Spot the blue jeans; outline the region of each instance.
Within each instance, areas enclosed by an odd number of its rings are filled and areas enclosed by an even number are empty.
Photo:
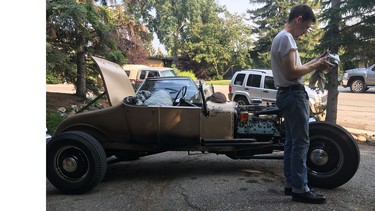
[[[310,110],[306,92],[303,90],[281,90],[283,91],[278,91],[277,96],[276,104],[281,111],[285,119],[285,131],[286,139],[284,149],[284,165],[285,187],[289,188],[291,187],[293,192],[297,193],[301,193],[309,191],[308,185],[306,159],[310,141],[309,138],[309,122]]]

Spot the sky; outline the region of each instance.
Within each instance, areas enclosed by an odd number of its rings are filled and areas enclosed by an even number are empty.
[[[250,7],[249,0],[216,0],[217,3],[221,5],[225,5],[230,12],[233,13],[237,12],[238,14],[245,13],[248,8],[250,9]]]

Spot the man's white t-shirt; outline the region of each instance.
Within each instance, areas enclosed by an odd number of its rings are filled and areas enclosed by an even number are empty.
[[[293,85],[303,84],[305,78],[301,77],[300,79],[291,80],[287,80],[285,76],[285,71],[282,62],[282,58],[288,54],[291,50],[295,50],[296,54],[296,62],[295,66],[302,66],[296,43],[293,37],[288,31],[282,30],[277,35],[273,40],[271,48],[271,68],[272,68],[275,85],[278,87],[287,87]]]

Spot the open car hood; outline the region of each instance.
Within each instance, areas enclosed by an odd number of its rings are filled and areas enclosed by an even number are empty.
[[[110,106],[115,105],[121,103],[124,97],[131,96],[135,96],[135,92],[133,87],[127,75],[123,69],[117,64],[101,58],[91,56],[97,65],[101,75],[108,99]]]

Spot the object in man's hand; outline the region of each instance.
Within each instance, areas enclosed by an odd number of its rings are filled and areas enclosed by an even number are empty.
[[[324,84],[326,83],[326,79],[322,70],[315,70],[313,74],[311,76],[309,80],[309,85],[308,85],[311,89],[315,89],[317,83],[317,86],[320,90],[324,92]]]
[[[330,63],[334,65],[334,67],[338,66],[338,65],[340,61],[339,56],[338,54],[334,54],[328,53],[328,57],[327,57]]]
[[[311,76],[309,82],[309,86],[312,90],[313,89],[316,87],[316,84],[321,91],[324,91],[324,85],[326,82],[326,78],[325,78],[323,70],[318,70],[315,70],[313,74]],[[328,52],[325,53],[320,56],[322,57],[326,57],[328,60],[332,65],[331,69],[332,68],[337,67],[340,61],[338,54],[332,54]]]

